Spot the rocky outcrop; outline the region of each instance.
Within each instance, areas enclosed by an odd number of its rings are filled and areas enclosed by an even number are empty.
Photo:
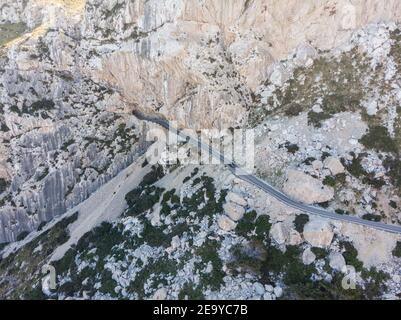
[[[228,217],[224,215],[220,215],[217,221],[217,222],[220,229],[226,232],[228,232],[234,230],[236,227],[236,223]]]
[[[334,192],[333,188],[329,187],[323,185],[322,182],[300,171],[293,170],[289,170],[287,175],[287,179],[284,185],[283,191],[288,195],[298,200],[308,204],[321,203],[329,201],[334,197]]]
[[[87,4],[85,24],[85,37],[105,40],[116,39],[123,43],[120,47],[113,44],[103,48],[108,54],[97,60],[100,68],[94,72],[102,79],[120,88],[129,101],[144,110],[161,112],[168,118],[177,120],[180,125],[207,127],[229,126],[243,122],[246,107],[253,102],[249,90],[253,90],[267,78],[276,83],[282,83],[288,76],[284,67],[272,68],[273,64],[297,48],[296,60],[298,65],[309,65],[316,52],[314,48],[329,49],[345,41],[353,30],[377,19],[397,20],[401,16],[397,11],[400,5],[397,1],[388,1],[384,7],[379,0],[361,1],[351,4],[347,1],[316,1],[312,3],[294,2],[283,3],[274,1],[246,0],[231,2],[215,0],[200,1],[146,1],[111,3],[98,0],[90,0]],[[138,90],[145,94],[137,95]],[[376,9],[379,3],[381,10]],[[138,81],[131,81],[133,77]]]
[[[270,231],[270,234],[272,238],[277,244],[281,245],[286,243],[286,241],[288,241],[290,234],[290,230],[284,223],[280,222],[273,225]]]
[[[312,251],[310,248],[306,248],[308,249],[305,249],[302,255],[302,260],[305,265],[309,265],[313,263],[315,261],[316,257],[316,256]]]
[[[33,6],[33,2],[28,2],[25,12],[19,16],[20,20],[26,22],[28,26],[43,23],[43,28],[34,29],[32,33],[25,34],[7,45],[5,54],[0,53],[0,64],[3,71],[0,76],[0,100],[2,128],[0,132],[1,147],[0,164],[0,176],[7,181],[7,189],[0,194],[0,242],[14,241],[21,232],[34,230],[44,221],[48,221],[80,203],[129,164],[143,151],[145,146],[142,126],[138,120],[131,115],[119,94],[112,89],[95,82],[84,73],[91,68],[87,65],[78,67],[78,61],[83,61],[87,50],[82,48],[77,40],[79,31],[75,14],[84,10],[78,8],[80,1],[69,1],[66,7],[61,3],[53,5],[61,10],[53,11],[50,21],[51,6]],[[7,6],[0,7],[7,12],[14,9]],[[11,16],[10,22],[20,22]],[[59,29],[46,30],[53,26]],[[63,24],[68,18],[69,24]]]
[[[231,219],[234,221],[238,221],[243,218],[245,211],[245,209],[241,206],[234,203],[226,203],[223,207],[224,210],[226,215]]]
[[[313,217],[304,227],[303,235],[305,239],[308,243],[314,247],[327,248],[331,244],[334,234],[332,227],[329,221],[327,220],[316,217]]]
[[[245,207],[247,205],[247,201],[240,195],[238,193],[230,192],[229,192],[226,197],[226,201],[235,203],[236,204],[240,206]]]
[[[328,157],[324,162],[324,167],[328,169],[329,169],[333,176],[344,172],[345,170],[345,169],[341,162],[338,158],[332,157]]]
[[[329,256],[329,263],[330,267],[337,271],[341,271],[340,272],[344,271],[344,267],[346,266],[346,263],[344,258],[342,254],[338,252],[331,252]]]

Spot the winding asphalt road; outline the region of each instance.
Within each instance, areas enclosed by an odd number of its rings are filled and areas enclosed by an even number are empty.
[[[185,139],[194,146],[199,147],[208,152],[222,163],[226,165],[233,174],[239,178],[255,186],[288,206],[299,210],[308,214],[312,214],[320,216],[324,218],[337,220],[356,224],[372,228],[383,231],[397,234],[401,234],[401,226],[388,224],[366,220],[358,217],[347,215],[343,215],[328,211],[316,206],[304,204],[291,198],[264,181],[255,176],[250,174],[239,167],[234,163],[229,161],[221,154],[213,149],[208,145],[204,144],[198,139],[188,135],[177,129],[171,126],[167,120],[161,119],[156,117],[148,116],[138,112],[134,112],[134,114],[138,119],[148,121],[155,123]]]

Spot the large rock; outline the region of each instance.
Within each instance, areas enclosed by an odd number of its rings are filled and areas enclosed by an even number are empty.
[[[224,215],[221,215],[218,219],[218,221],[217,221],[220,228],[221,229],[226,232],[234,230],[236,227],[236,223],[228,217]]]
[[[289,244],[292,245],[300,245],[303,241],[303,240],[299,232],[295,230],[291,229],[290,231],[289,240]]]
[[[247,201],[240,195],[236,193],[232,192],[229,192],[226,197],[226,201],[229,202],[233,202],[243,207],[245,207],[247,205]]]
[[[284,185],[283,191],[288,195],[292,197],[297,200],[301,201],[308,204],[321,203],[329,201],[334,198],[334,189],[323,185],[322,182],[308,175],[303,172],[295,170],[289,170],[287,175],[287,179]]]
[[[316,256],[309,247],[303,252],[302,256],[302,260],[305,265],[309,265],[311,264],[315,261],[316,257]]]
[[[153,298],[153,300],[165,300],[167,297],[167,290],[164,288],[160,288],[154,293]]]
[[[344,172],[345,169],[340,160],[334,157],[328,157],[324,162],[324,167],[330,170],[333,175],[336,175]]]
[[[234,221],[238,221],[243,218],[245,211],[245,209],[241,206],[238,205],[234,203],[225,203],[223,207],[225,214],[229,217]]]
[[[343,271],[346,264],[345,260],[342,254],[338,252],[331,252],[329,256],[329,263],[330,267],[337,271]]]
[[[323,219],[315,217],[305,225],[303,233],[305,240],[314,247],[327,248],[331,244],[334,234],[331,226],[328,220]]]
[[[276,243],[280,245],[285,243],[288,240],[289,236],[289,229],[281,222],[280,222],[273,225],[270,231],[270,234],[272,238]]]
[[[279,286],[276,286],[274,289],[274,293],[277,298],[280,298],[281,297],[283,293],[283,289]]]

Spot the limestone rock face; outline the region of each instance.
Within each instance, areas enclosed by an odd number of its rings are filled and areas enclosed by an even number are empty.
[[[298,200],[308,204],[321,203],[331,200],[334,196],[334,192],[333,188],[325,186],[318,180],[302,172],[294,170],[289,170],[285,184],[283,190],[286,194]]]
[[[288,76],[285,68],[272,68],[273,64],[295,50],[297,65],[308,66],[317,49],[331,49],[350,37],[352,31],[372,21],[383,20],[399,20],[400,4],[397,0],[388,1],[384,4],[378,0],[350,2],[346,0],[337,1],[317,0],[312,2],[249,0],[230,1],[208,0],[200,2],[196,0],[152,1],[121,2],[120,6],[111,7],[108,2],[97,0],[88,0],[84,32],[86,36],[100,39],[110,37],[121,39],[122,45],[117,46],[109,45],[103,49],[108,55],[100,57],[99,68],[94,72],[100,78],[120,88],[132,105],[143,110],[160,112],[170,119],[177,120],[180,125],[196,125],[210,127],[235,125],[244,121],[245,109],[251,99],[249,90],[253,90],[268,77],[273,83],[282,83]]]
[[[331,171],[332,175],[336,175],[344,172],[345,169],[340,160],[334,157],[327,157],[329,158],[325,159],[324,164],[325,168],[327,168]]]
[[[314,247],[327,248],[331,244],[334,234],[331,226],[328,220],[322,219],[317,217],[313,217],[304,227],[303,235],[306,241]]]
[[[296,65],[307,67],[311,65],[318,49],[331,49],[348,39],[354,30],[374,21],[399,21],[401,16],[401,2],[397,0],[376,0],[338,1],[324,0],[302,1],[250,0],[227,1],[215,0],[110,0],[2,0],[0,7],[0,24],[21,23],[26,27],[0,48],[0,84],[1,127],[0,134],[0,177],[6,180],[7,190],[0,196],[4,203],[0,210],[0,242],[13,241],[22,230],[34,230],[40,223],[63,213],[69,208],[81,202],[129,164],[136,155],[144,150],[140,137],[144,133],[138,127],[130,113],[135,109],[176,121],[178,126],[196,129],[237,127],[246,123],[248,110],[254,105],[255,89],[266,80],[279,84],[288,79],[288,70],[279,61],[291,54],[295,55]],[[320,186],[316,181],[303,177],[305,185],[300,188],[295,180],[287,185],[289,193],[307,203],[323,202],[332,198],[332,190]],[[55,103],[53,110],[40,110],[36,108],[43,101]],[[44,103],[45,109],[52,104]]]

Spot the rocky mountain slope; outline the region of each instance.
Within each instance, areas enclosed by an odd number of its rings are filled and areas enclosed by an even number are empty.
[[[185,128],[246,128],[255,130],[255,170],[258,175],[301,201],[322,206],[338,213],[356,215],[365,219],[399,224],[401,201],[401,134],[401,72],[401,0],[338,1],[214,0],[134,0],[1,0],[0,8],[0,242],[6,244],[0,263],[0,296],[4,298],[236,298],[346,298],[397,298],[401,292],[400,268],[401,240],[399,236],[352,225],[309,217],[286,207],[250,186],[238,181],[222,167],[196,166],[152,166],[144,162],[143,154],[149,145],[145,138],[151,125],[132,116],[134,109],[166,118]],[[57,290],[42,290],[42,266],[49,263],[57,267]],[[341,282],[347,271],[346,264],[356,268],[356,290],[343,290]],[[12,267],[16,260],[20,268],[18,272]]]

